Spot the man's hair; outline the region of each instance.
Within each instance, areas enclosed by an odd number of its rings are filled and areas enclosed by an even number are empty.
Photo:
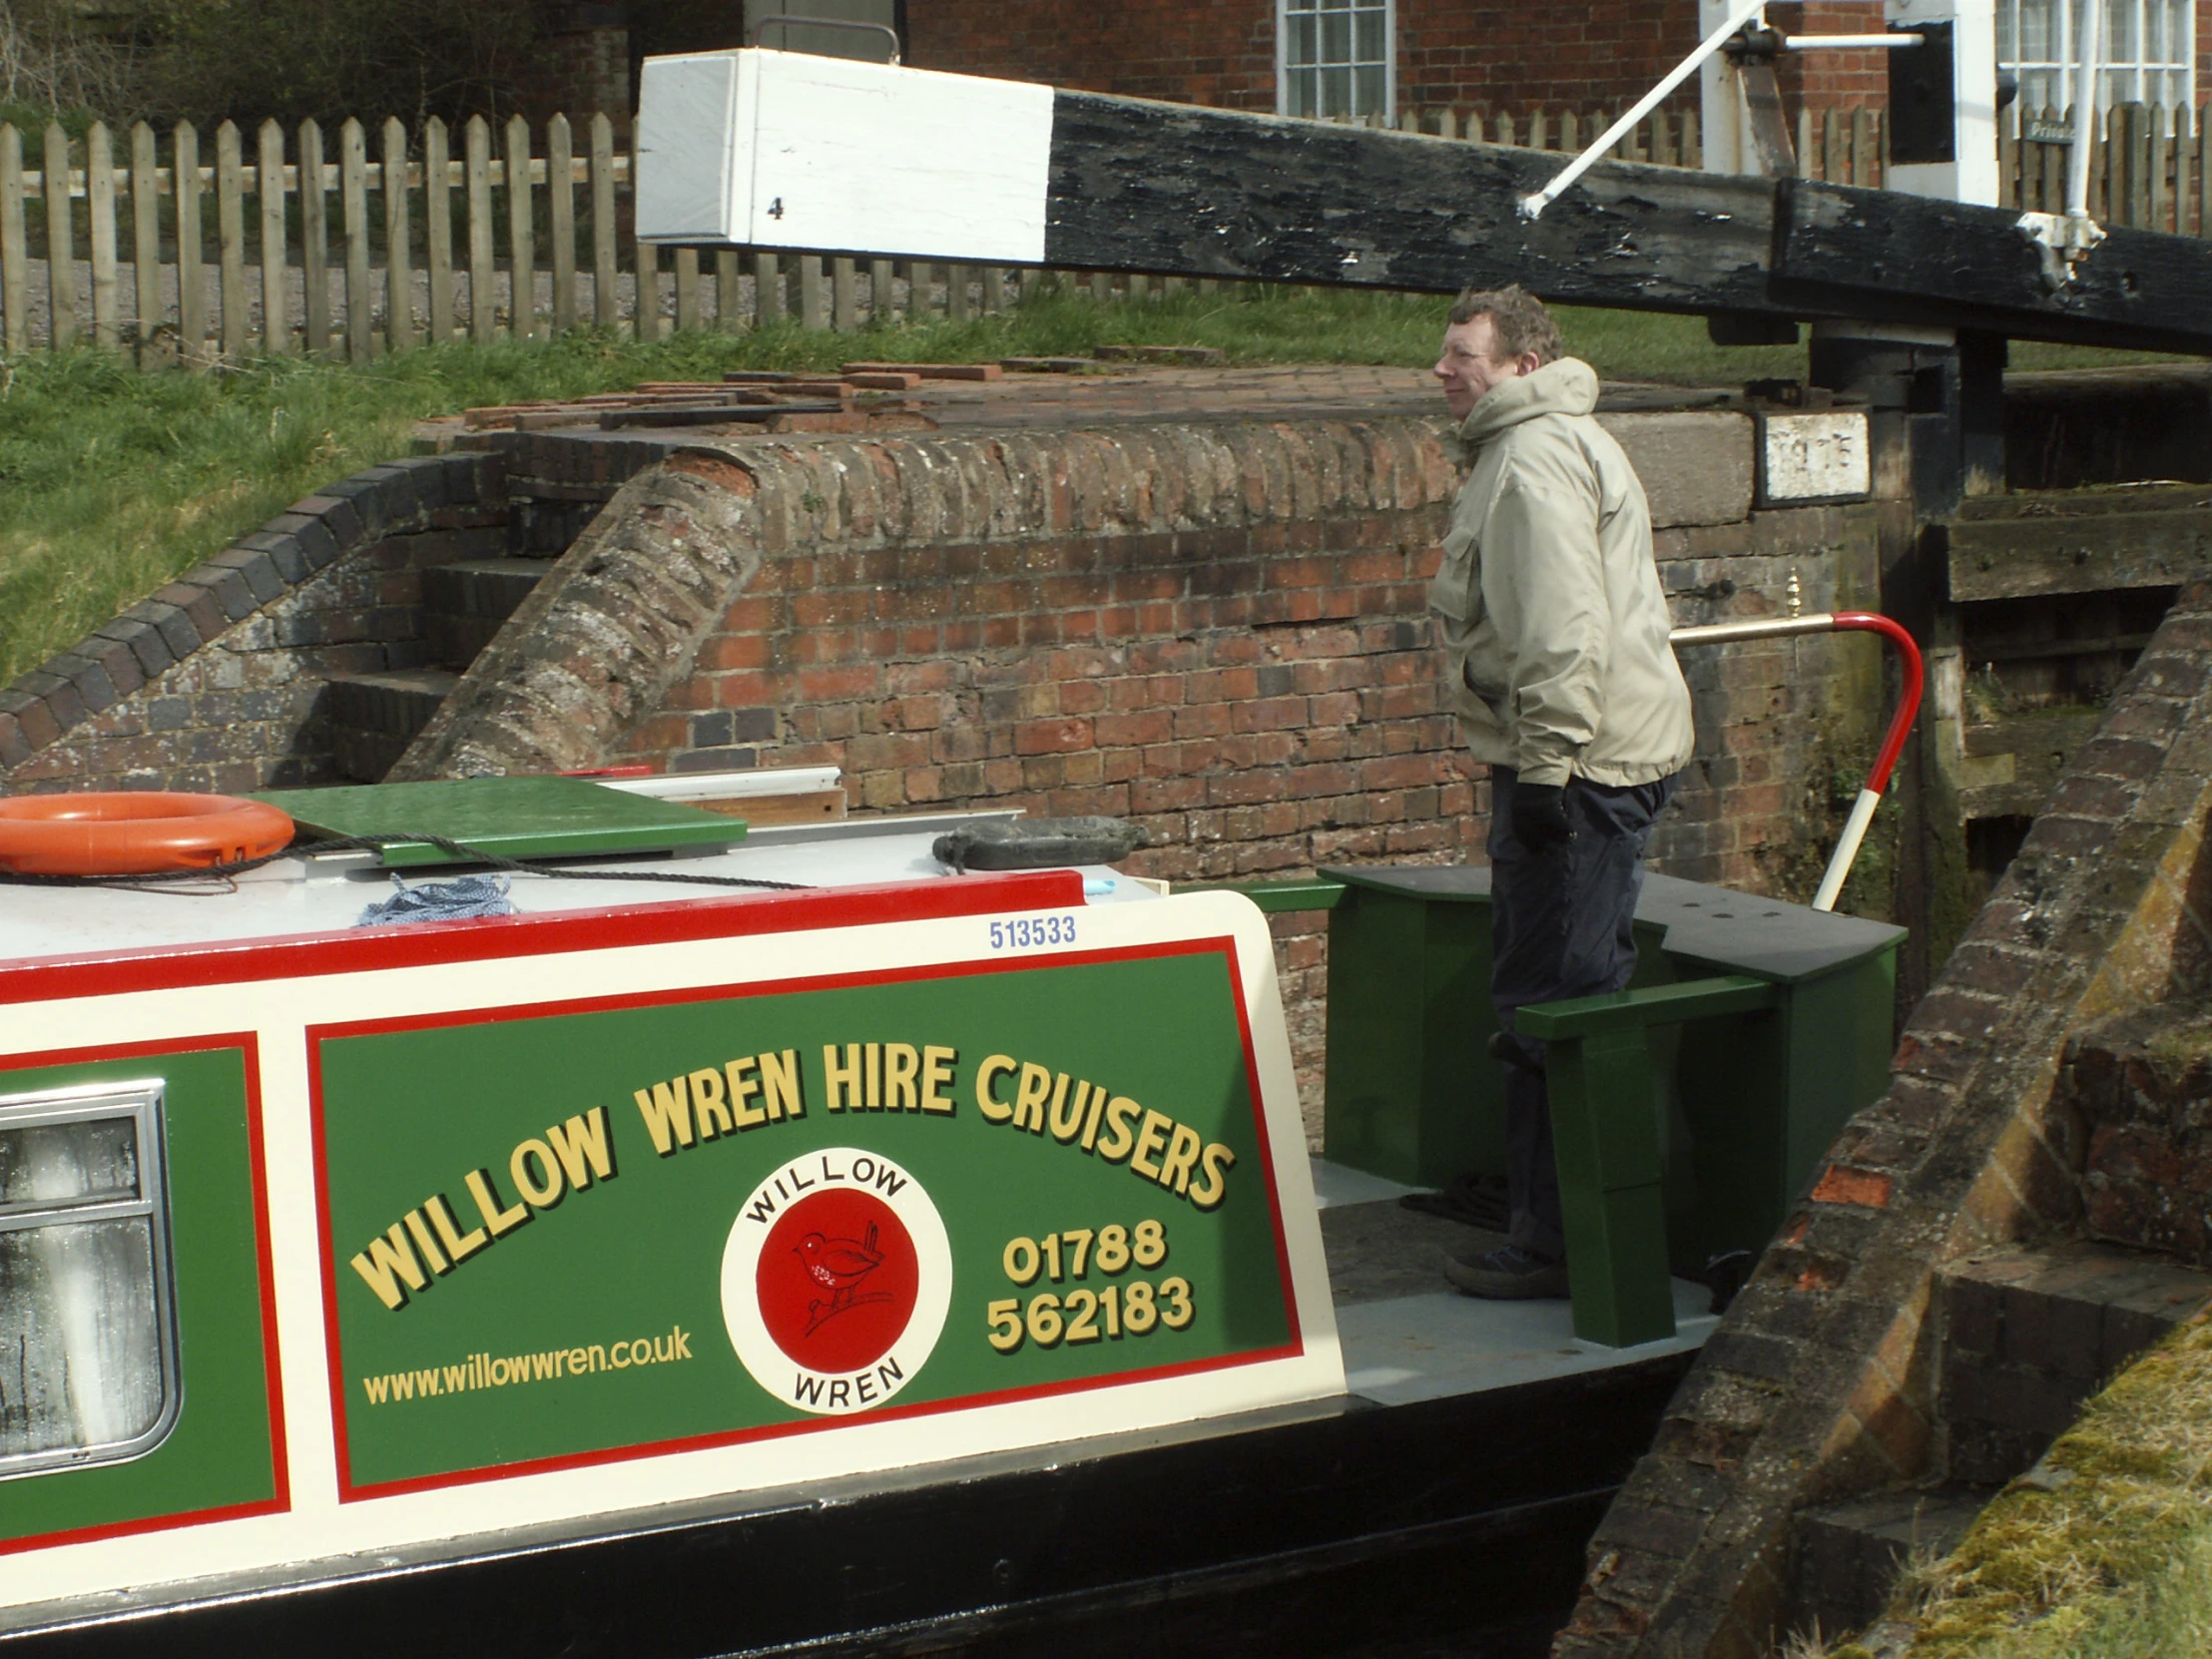
[[[1498,289],[1465,288],[1456,298],[1449,312],[1449,322],[1455,326],[1487,315],[1493,323],[1494,360],[1510,360],[1533,350],[1541,363],[1549,363],[1563,355],[1563,345],[1556,325],[1541,300],[1515,283]]]

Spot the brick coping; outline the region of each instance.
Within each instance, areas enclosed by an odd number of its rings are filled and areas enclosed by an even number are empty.
[[[1080,373],[1008,374],[988,381],[927,379],[903,392],[901,402],[939,431],[1072,429],[1162,422],[1400,418],[1444,423],[1447,418],[1437,387],[1426,369],[1348,364],[1187,367],[1098,363]],[[647,442],[669,451],[688,443],[866,436],[866,429],[764,432],[743,422],[675,430],[630,429],[601,432],[593,419],[537,430],[582,442]],[[1602,386],[1598,413],[1619,413],[1752,407],[1737,390],[1609,381]],[[417,423],[417,442],[442,448],[494,447],[503,433],[468,431],[460,415]]]

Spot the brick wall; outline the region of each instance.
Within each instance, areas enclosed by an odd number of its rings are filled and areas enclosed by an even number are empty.
[[[1274,0],[1234,0],[1200,5],[1168,0],[1134,0],[1120,7],[1072,8],[1045,0],[943,0],[909,8],[909,64],[1114,94],[1272,112],[1278,105]],[[1697,42],[1695,0],[1620,0],[1540,5],[1450,4],[1443,0],[1397,0],[1395,41],[1399,109],[1457,107],[1616,106],[1640,95]]]
[[[2201,1267],[2212,1262],[2212,1010],[2201,1004],[2164,1005],[2110,1021],[2075,1038],[2068,1055],[2068,1079],[2088,1137],[2084,1177],[2085,1229],[2093,1238],[2173,1255]]]
[[[2123,1010],[2212,991],[2212,864],[2203,839],[2212,805],[2212,585],[2186,589],[2110,705],[2098,733],[2073,760],[2007,873],[1914,1013],[1897,1055],[1892,1090],[1845,1127],[1809,1197],[1780,1233],[1672,1401],[1653,1449],[1638,1465],[1591,1542],[1591,1573],[1572,1623],[1553,1651],[1562,1659],[1660,1653],[1694,1659],[1767,1652],[1784,1611],[1791,1516],[1803,1505],[1922,1478],[1938,1453],[1936,1275],[1972,1252],[2079,1224],[2083,1125],[2056,1085],[2070,1034]]]
[[[1776,70],[1787,110],[1809,109],[1817,115],[1830,109],[1887,108],[1888,70],[1884,52],[1824,51],[1786,54]],[[1882,0],[1794,0],[1768,7],[1769,22],[1789,34],[1826,35],[1884,33],[1887,27]]]
[[[908,63],[915,67],[962,72],[1111,94],[1271,112],[1277,107],[1274,0],[1217,0],[1205,5],[1183,0],[1132,0],[1117,6],[1069,6],[1054,0],[936,0],[907,8]]]
[[[626,130],[631,118],[631,29],[625,24],[605,21],[602,15],[612,8],[582,6],[568,8],[568,16],[557,15],[549,32],[549,64],[531,91],[530,109],[540,119],[562,112],[577,126],[592,113],[606,113],[620,132]]]
[[[418,572],[425,566],[505,551],[508,512],[498,456],[471,455],[407,460],[359,473],[311,496],[0,694],[0,784],[9,792],[156,788],[219,793],[337,781],[324,691],[328,675],[414,666],[422,661]]]
[[[1455,5],[1436,0],[1400,0],[1397,9],[1399,107],[1463,106],[1519,112],[1531,105],[1613,109],[1639,98],[1699,41],[1695,0],[1614,0],[1610,3],[1527,5]],[[1695,81],[1682,102],[1695,103]]]

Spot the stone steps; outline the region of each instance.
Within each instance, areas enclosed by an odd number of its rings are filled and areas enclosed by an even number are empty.
[[[1867,1627],[1884,1614],[1902,1572],[1913,1562],[1932,1559],[1953,1549],[1993,1492],[1988,1487],[1939,1486],[1878,1492],[1802,1513],[1797,1519],[1792,1564],[1794,1597],[1800,1610],[1792,1627],[1810,1632],[1816,1620],[1821,1635],[1831,1638]]]
[[[497,556],[424,567],[419,573],[422,644],[429,667],[335,676],[329,680],[329,708],[337,764],[347,778],[360,782],[379,782],[429,722],[458,678],[492,639],[551,566],[550,559]]]
[[[458,678],[452,671],[437,666],[335,677],[327,684],[336,760],[345,777],[362,782],[380,781],[434,714]]]
[[[537,558],[508,557],[465,561],[428,568],[421,573],[425,641],[431,663],[459,672],[467,667],[516,610],[549,568],[551,561]]]
[[[2212,1301],[2212,1274],[2159,1255],[2102,1242],[2070,1241],[1984,1253],[1947,1266],[1936,1279],[1937,1432],[1930,1479],[1918,1486],[1869,1494],[1801,1512],[1796,1519],[1791,1562],[1792,1628],[1808,1631],[1816,1620],[1827,1636],[1862,1628],[1881,1614],[1907,1561],[1917,1551],[1932,1556],[1951,1549],[1987,1499],[2007,1481],[2027,1471],[2110,1378],[2171,1329]]]
[[[2212,1298],[2212,1274],[2133,1250],[2082,1240],[2042,1248],[1987,1254],[1956,1265],[1938,1278],[1942,1345],[1939,1403],[1943,1469],[1952,1480],[1995,1485],[2026,1471],[2078,1414],[2082,1404],[2129,1362]]]

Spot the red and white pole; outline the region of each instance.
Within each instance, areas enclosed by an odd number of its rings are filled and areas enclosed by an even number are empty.
[[[1898,649],[1903,670],[1902,694],[1882,746],[1852,810],[1813,902],[1815,909],[1832,910],[1853,864],[1915,721],[1922,698],[1925,675],[1920,650],[1906,629],[1892,619],[1872,613],[1846,612],[1679,628],[1669,638],[1675,648],[1841,631],[1873,632],[1884,636]]]

